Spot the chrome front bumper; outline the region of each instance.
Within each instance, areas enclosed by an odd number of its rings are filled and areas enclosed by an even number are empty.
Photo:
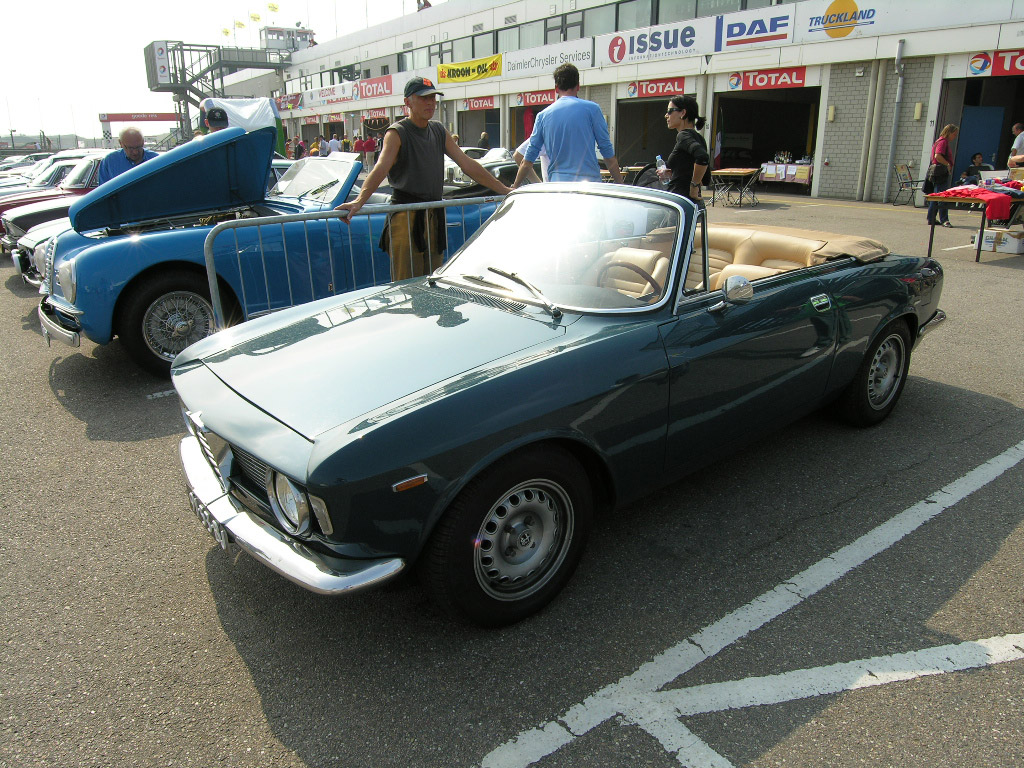
[[[932,317],[925,324],[920,327],[918,337],[919,339],[924,337],[925,335],[934,330],[947,319],[946,313],[939,308]]]
[[[247,510],[225,492],[217,475],[207,461],[198,440],[190,434],[181,440],[180,456],[193,510],[222,546],[235,543],[257,560],[298,585],[317,593],[331,595],[347,593],[377,585],[395,576],[405,568],[405,560],[398,558],[371,560],[354,560],[328,556],[312,550],[301,542],[286,535]]]
[[[38,310],[38,315],[43,335],[49,347],[51,340],[55,340],[72,347],[79,347],[81,343],[81,334],[66,328],[54,318],[55,310],[49,302],[49,297],[45,297],[41,300]]]

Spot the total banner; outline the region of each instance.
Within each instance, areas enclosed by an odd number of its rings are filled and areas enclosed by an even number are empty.
[[[499,54],[493,56],[448,64],[437,65],[437,79],[440,84],[449,84],[471,82],[501,76],[503,55]]]
[[[1024,75],[1024,49],[1011,49],[975,53],[969,57],[965,74],[966,77],[1007,76],[1019,76]]]
[[[716,75],[715,92],[766,90],[788,88],[814,87],[820,85],[820,67],[801,67],[793,67],[745,71]]]

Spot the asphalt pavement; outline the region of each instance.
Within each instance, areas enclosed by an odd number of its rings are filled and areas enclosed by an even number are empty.
[[[936,230],[934,254],[946,269],[942,305],[950,319],[915,350],[908,385],[893,416],[876,428],[857,431],[818,414],[598,522],[580,568],[565,592],[540,615],[496,632],[456,624],[437,612],[414,581],[336,600],[307,593],[241,554],[223,552],[190,512],[178,469],[177,444],[184,430],[170,383],[136,369],[120,345],[47,348],[35,316],[37,298],[6,262],[0,265],[0,389],[4,402],[0,502],[7,535],[0,537],[0,766],[332,766],[527,766],[973,766],[1024,766],[1024,300],[1024,255],[984,254],[977,264],[969,241],[979,214],[952,211],[953,229]],[[709,207],[709,218],[874,236],[899,253],[922,255],[929,237],[923,209],[762,193],[759,207]]]

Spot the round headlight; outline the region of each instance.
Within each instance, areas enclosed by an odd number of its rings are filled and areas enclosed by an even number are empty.
[[[63,262],[59,267],[57,277],[61,287],[62,292],[66,300],[74,304],[77,290],[75,268],[75,262],[73,260]]]
[[[306,532],[309,524],[309,505],[305,493],[287,477],[277,472],[273,472],[270,483],[269,494],[273,509],[278,520],[287,532],[295,534]]]

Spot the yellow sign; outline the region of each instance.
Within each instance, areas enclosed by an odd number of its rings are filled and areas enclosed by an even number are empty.
[[[245,28],[245,24],[241,21],[235,21],[234,24],[235,28]]]
[[[273,3],[268,3],[267,5],[268,9],[272,12],[278,12],[279,8],[277,4]]]
[[[502,53],[493,56],[472,60],[454,63],[437,65],[438,83],[459,83],[475,81],[502,75]]]
[[[255,22],[259,22],[261,19],[260,15],[256,13],[250,13],[250,20]]]

